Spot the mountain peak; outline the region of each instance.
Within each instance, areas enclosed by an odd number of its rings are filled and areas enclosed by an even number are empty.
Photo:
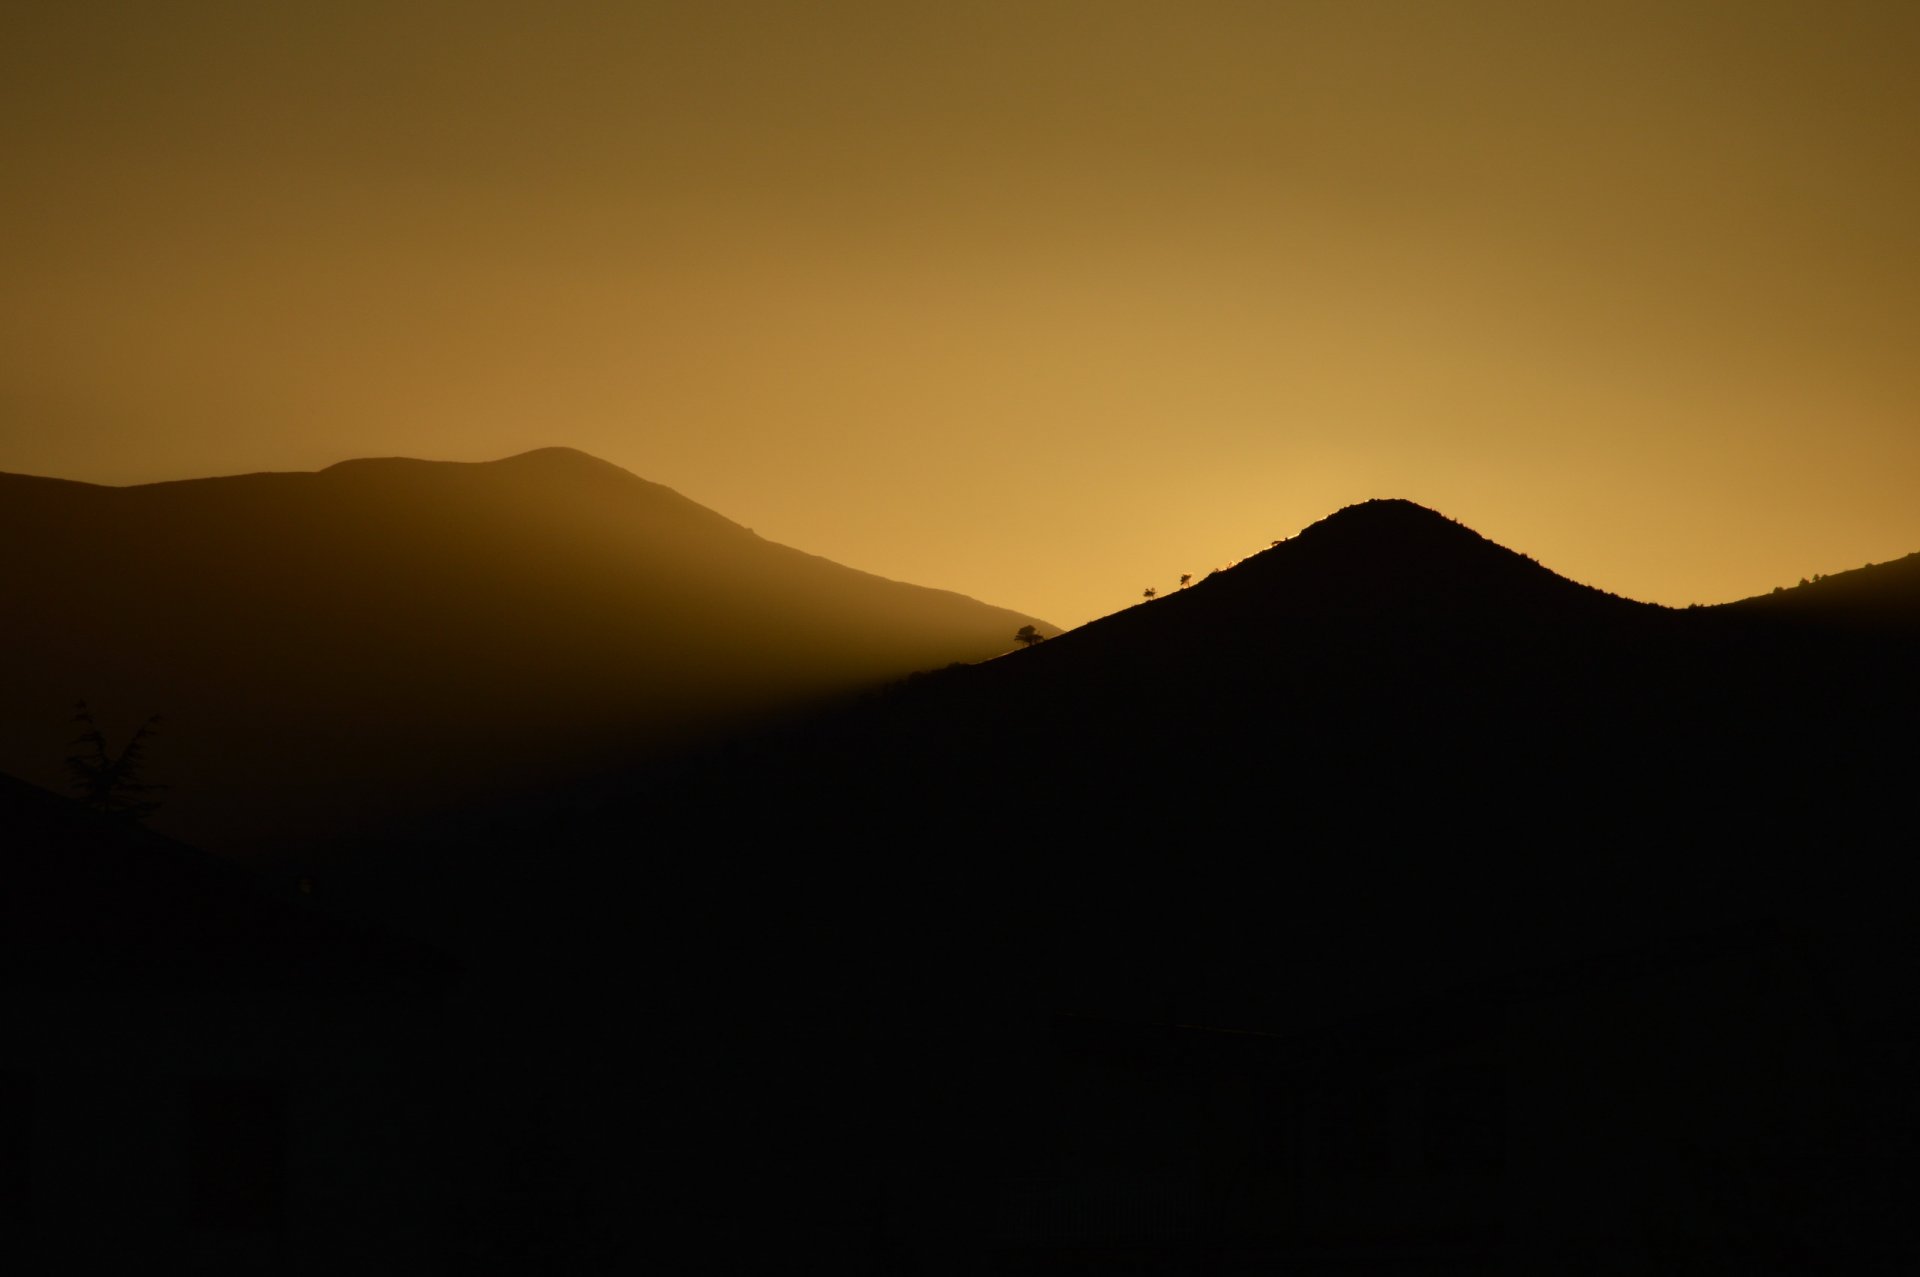
[[[549,470],[589,470],[598,472],[615,471],[624,474],[631,473],[611,463],[575,448],[564,446],[548,446],[513,455],[488,464],[502,467],[529,468],[538,467]]]
[[[1629,602],[1562,578],[1526,556],[1504,547],[1445,515],[1406,499],[1373,499],[1340,509],[1224,573],[1209,592],[1224,607],[1239,607],[1272,620],[1283,614],[1297,620],[1336,612],[1382,614],[1401,611],[1460,616],[1520,609],[1588,608]]]
[[[1444,564],[1447,571],[1472,562],[1484,566],[1501,559],[1526,564],[1526,558],[1505,549],[1456,521],[1432,509],[1402,498],[1378,498],[1343,507],[1248,561],[1261,563],[1261,572],[1319,570],[1369,575],[1432,571]]]
[[[1436,532],[1455,536],[1464,535],[1477,540],[1485,540],[1462,525],[1434,510],[1403,498],[1376,498],[1345,507],[1305,528],[1300,537],[1323,537],[1331,535],[1403,538],[1430,535]]]
[[[1417,516],[1449,522],[1453,522],[1437,512],[1405,498],[1373,498],[1342,508],[1319,522],[1329,522],[1336,519],[1349,520],[1361,517],[1396,517]]]
[[[529,473],[565,474],[617,474],[636,478],[620,467],[574,448],[562,446],[549,446],[494,460],[477,462],[439,461],[405,457],[370,457],[345,460],[327,467],[319,473],[335,473],[385,469],[464,469],[511,470]]]

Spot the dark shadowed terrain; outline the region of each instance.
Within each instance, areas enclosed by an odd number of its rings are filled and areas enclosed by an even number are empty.
[[[431,1092],[374,1179],[451,1185],[411,1217],[336,1237],[292,1189],[246,1235],[273,1253],[379,1271],[504,1272],[650,1265],[719,1273],[807,1266],[868,1273],[1335,1273],[1903,1271],[1915,1257],[1905,1206],[1920,1185],[1914,907],[1906,885],[1920,693],[1920,589],[1908,558],[1729,607],[1666,610],[1586,589],[1418,505],[1379,500],[1345,510],[1195,586],[989,662],[904,679],[819,715],[533,794],[523,789],[336,851],[298,903],[449,963],[458,980],[401,986],[432,1005],[431,1043],[371,1030],[364,1094]],[[270,1051],[228,1070],[276,1079]]]

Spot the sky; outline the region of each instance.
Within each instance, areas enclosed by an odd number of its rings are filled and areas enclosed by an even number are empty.
[[[672,3],[28,0],[0,14],[0,470],[124,484],[398,455],[484,461],[551,444],[582,448],[807,552],[1076,625],[1248,554],[1343,506],[1377,496],[1415,499],[1588,585],[1667,604],[1722,601],[1920,549],[1920,5],[1910,3],[1104,0],[1094,3]]]

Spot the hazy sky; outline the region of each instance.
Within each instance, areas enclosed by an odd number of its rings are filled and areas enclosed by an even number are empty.
[[[476,460],[568,443],[677,489],[770,537],[850,564],[1076,624],[1259,548],[1340,506],[1378,495],[1417,499],[1586,583],[1661,602],[1717,601],[1920,548],[1920,3],[1283,1],[1057,3],[373,3],[26,0],[0,12],[0,469],[120,484],[397,454]]]

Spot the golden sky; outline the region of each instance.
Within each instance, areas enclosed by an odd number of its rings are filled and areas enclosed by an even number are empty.
[[[483,460],[556,443],[591,451],[789,544],[867,569],[1076,624],[1257,549],[1344,505],[1378,495],[1411,497],[1586,583],[1657,602],[1721,601],[1920,547],[1920,4],[1278,0],[1057,3],[580,3],[45,0],[0,11],[0,469],[115,483],[323,465],[363,454]]]

